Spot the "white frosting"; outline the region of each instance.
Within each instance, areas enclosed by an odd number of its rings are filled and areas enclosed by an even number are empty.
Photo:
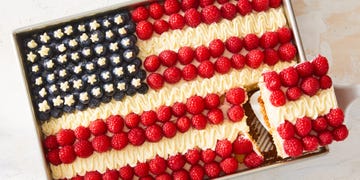
[[[59,71],[59,75],[60,77],[64,77],[68,74],[67,73],[66,69],[63,69]]]
[[[95,170],[103,174],[108,169],[118,169],[128,164],[133,167],[139,162],[146,162],[147,160],[155,158],[157,155],[166,159],[170,156],[180,153],[185,154],[190,149],[197,147],[201,149],[210,149],[215,150],[217,140],[227,139],[231,142],[233,142],[241,132],[248,132],[249,128],[246,124],[246,117],[244,117],[242,121],[234,123],[226,119],[221,125],[207,125],[206,129],[202,130],[191,129],[184,133],[177,133],[177,135],[170,139],[164,138],[156,143],[146,142],[140,146],[127,145],[123,150],[112,150],[102,153],[94,152],[89,158],[77,158],[72,164],[63,164],[56,166],[50,165],[53,177],[57,179],[64,178],[70,178],[77,175],[83,176],[86,172]]]
[[[64,33],[67,35],[71,35],[73,32],[73,27],[70,25],[66,26],[64,29]]]
[[[125,83],[118,83],[117,85],[117,89],[119,89],[121,91],[125,89],[126,85]]]
[[[47,101],[46,100],[42,101],[42,102],[38,104],[39,111],[41,112],[45,112],[51,109],[50,108],[50,107]]]
[[[86,31],[85,26],[84,24],[80,24],[79,26],[78,24],[78,29],[81,33],[82,32]]]
[[[105,34],[107,38],[112,38],[114,34],[113,33],[111,30],[108,30],[108,32],[107,30]]]
[[[129,73],[132,73],[136,71],[136,69],[135,65],[128,65],[127,68]]]
[[[58,56],[57,61],[61,63],[62,63],[62,64],[67,62],[67,55],[66,54],[62,54]]]
[[[103,26],[108,27],[111,25],[110,21],[108,20],[106,20],[103,22]]]
[[[91,93],[95,96],[99,96],[101,93],[101,91],[99,87],[96,87],[92,89]]]
[[[50,60],[46,62],[46,67],[50,69],[51,68],[53,68],[55,64],[54,64],[53,60]]]
[[[79,89],[83,86],[82,81],[81,79],[77,79],[79,80],[74,80],[73,83],[73,87],[77,89]]]
[[[93,20],[93,21],[89,23],[90,29],[91,30],[97,30],[100,26],[100,24],[95,20]]]
[[[65,96],[64,99],[64,104],[68,106],[72,106],[75,102],[74,97],[73,95],[67,95],[69,96]]]
[[[79,54],[78,52],[73,52],[75,53],[71,53],[71,59],[76,61],[80,59]]]
[[[118,33],[121,35],[125,35],[127,32],[125,28],[123,27],[122,27],[118,29]]]
[[[40,36],[40,41],[44,42],[42,43],[47,43],[50,39],[50,37],[46,32],[41,35]]]
[[[88,36],[86,33],[83,33],[80,37],[80,41],[85,42],[83,41],[87,41],[89,37]]]
[[[77,43],[76,39],[71,39],[73,40],[70,40],[68,44],[69,44],[70,47],[74,47],[78,45],[78,41]]]
[[[114,51],[118,50],[118,43],[116,42],[112,43],[109,44],[109,49],[112,51]]]
[[[61,44],[57,46],[57,48],[59,52],[62,52],[66,51],[66,48],[64,44]]]
[[[88,94],[87,92],[82,92],[84,93],[80,93],[79,98],[81,101],[87,101],[89,99]]]
[[[88,83],[92,85],[96,83],[97,81],[96,75],[94,74],[90,75],[89,74],[87,81]]]
[[[92,34],[90,38],[93,43],[97,42],[98,41],[99,41],[98,35],[99,34],[95,33],[93,34]]]
[[[79,66],[75,66],[73,70],[76,74],[79,74],[82,70],[82,69],[81,65],[77,65]]]
[[[38,55],[34,54],[31,50],[27,55],[27,60],[33,63],[34,63],[37,56]]]
[[[137,88],[138,87],[141,85],[141,80],[137,78],[133,78],[135,79],[132,79],[131,84],[135,87]]]
[[[94,64],[93,63],[90,63],[86,64],[86,69],[91,71],[92,70],[94,69]]]
[[[39,77],[35,79],[35,84],[39,86],[40,85],[44,82],[43,81],[42,77]]]
[[[57,29],[59,30],[54,31],[54,37],[58,39],[61,39],[62,38],[64,34],[61,29]]]
[[[106,71],[106,72],[101,73],[102,78],[106,80],[110,78],[110,72]]]
[[[61,82],[60,85],[60,89],[64,92],[65,92],[70,88],[69,85],[68,81],[64,81],[66,82]]]
[[[41,46],[40,50],[38,52],[42,58],[43,57],[50,55],[49,54],[50,49],[47,47],[43,45],[44,46]]]
[[[101,44],[100,46],[96,46],[95,48],[95,52],[98,54],[101,54],[104,50],[104,48]]]
[[[37,44],[34,40],[30,40],[27,44],[28,47],[32,49],[37,47]]]
[[[132,51],[128,51],[130,52],[126,52],[125,57],[129,59],[133,57],[134,55]]]
[[[103,66],[106,65],[106,58],[104,57],[100,57],[97,62],[97,63],[99,66]]]
[[[114,22],[119,25],[119,24],[123,23],[123,19],[121,15],[116,15],[114,18]]]
[[[52,100],[54,106],[58,106],[62,105],[64,101],[62,100],[61,96],[58,96]]]
[[[111,59],[114,64],[117,64],[121,62],[119,61],[121,61],[119,56],[114,56],[112,57],[111,58]]]
[[[114,87],[113,84],[105,84],[104,86],[104,90],[109,93],[110,93],[114,91]]]
[[[32,72],[36,73],[37,72],[39,71],[39,66],[37,65],[33,65],[32,68]]]
[[[53,81],[55,79],[55,75],[56,74],[52,73],[48,75],[47,78],[49,81]]]
[[[47,94],[46,90],[47,89],[43,88],[39,91],[39,95],[42,97],[45,97]]]
[[[55,92],[57,89],[56,84],[55,86],[54,84],[50,86],[49,89],[51,92]]]

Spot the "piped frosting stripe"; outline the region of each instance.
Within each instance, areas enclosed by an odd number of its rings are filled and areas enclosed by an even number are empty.
[[[69,178],[79,175],[83,176],[88,171],[96,170],[101,173],[103,173],[108,169],[118,169],[126,165],[129,165],[133,167],[139,162],[144,162],[155,157],[157,155],[166,159],[170,156],[179,153],[184,154],[190,149],[197,147],[201,149],[210,149],[215,150],[217,140],[226,139],[232,142],[235,140],[240,132],[246,133],[250,130],[246,124],[246,116],[239,122],[234,123],[229,120],[225,120],[221,125],[208,125],[206,129],[200,130],[192,129],[185,133],[179,134],[172,138],[171,139],[165,138],[156,143],[145,142],[142,146],[138,147],[132,146],[133,145],[128,146],[121,151],[113,150],[103,153],[95,153],[87,158],[79,158],[70,164],[62,164],[57,166],[51,165],[50,166],[54,179]]]
[[[180,82],[175,85],[167,85],[159,91],[151,90],[145,95],[139,94],[129,97],[124,98],[124,100],[120,102],[114,100],[97,108],[84,111],[78,111],[72,114],[66,114],[56,119],[53,118],[49,121],[42,124],[42,130],[46,136],[57,133],[61,129],[74,129],[81,125],[87,127],[91,121],[101,118],[104,119],[113,114],[124,116],[131,112],[139,114],[145,111],[152,110],[162,105],[170,106],[176,102],[185,102],[187,98],[196,95],[204,97],[209,93],[214,93],[223,94],[230,88],[239,86],[242,87],[249,87],[255,85],[260,77],[263,70],[273,70],[278,71],[295,64],[295,60],[291,62],[279,62],[275,66],[261,65],[257,70],[246,66],[241,70],[233,70],[224,75],[218,74],[209,79],[197,78],[196,80],[189,82]]]

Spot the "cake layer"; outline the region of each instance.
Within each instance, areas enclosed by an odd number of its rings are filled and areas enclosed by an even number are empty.
[[[246,116],[239,122],[234,123],[229,120],[225,120],[223,124],[219,125],[209,125],[205,130],[190,130],[185,133],[177,135],[171,139],[165,138],[156,143],[150,143],[146,142],[141,146],[137,147],[130,145],[126,147],[121,151],[113,150],[103,153],[98,153],[94,152],[94,154],[87,158],[77,158],[72,164],[62,164],[57,166],[51,165],[50,166],[54,179],[69,178],[79,175],[84,175],[87,171],[91,171],[95,170],[103,174],[108,169],[118,169],[128,164],[131,166],[135,166],[139,162],[144,162],[155,157],[157,155],[164,158],[179,153],[185,153],[190,149],[197,147],[201,149],[210,149],[214,150],[217,142],[217,140],[227,139],[232,142],[235,140],[239,133],[247,133],[249,130],[246,124]]]
[[[46,136],[57,133],[61,129],[74,129],[81,125],[87,127],[91,121],[98,119],[104,119],[113,114],[125,116],[129,113],[133,112],[138,114],[144,111],[151,110],[162,105],[171,105],[177,102],[185,102],[185,100],[191,96],[197,95],[203,97],[209,93],[214,93],[223,94],[230,88],[239,86],[248,88],[257,84],[258,80],[265,69],[278,71],[294,64],[296,62],[292,61],[293,62],[279,62],[274,66],[262,65],[257,69],[253,69],[249,67],[246,67],[240,71],[232,70],[227,74],[223,75],[217,74],[209,79],[197,78],[196,80],[189,82],[180,82],[175,85],[166,84],[160,91],[150,90],[146,95],[135,95],[131,97],[127,97],[122,101],[112,101],[97,108],[83,111],[77,111],[71,114],[65,114],[61,117],[57,119],[53,118],[49,121],[42,124],[42,131]]]

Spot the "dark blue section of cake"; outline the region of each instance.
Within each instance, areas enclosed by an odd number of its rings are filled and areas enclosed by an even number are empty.
[[[34,33],[28,35],[22,39],[24,49],[22,50],[32,97],[38,120],[47,120],[51,117],[59,117],[64,113],[71,113],[77,110],[81,111],[90,108],[94,108],[113,100],[121,101],[124,97],[147,92],[148,88],[144,81],[146,77],[146,73],[141,66],[141,61],[137,56],[139,50],[136,45],[137,38],[134,34],[135,30],[135,24],[131,20],[129,12],[124,10],[120,10],[110,15],[103,15],[79,21],[52,27],[49,29],[39,30]]]

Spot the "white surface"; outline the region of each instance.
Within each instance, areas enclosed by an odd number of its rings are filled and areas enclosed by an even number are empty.
[[[92,1],[80,0],[10,0],[0,6],[0,52],[1,56],[0,63],[0,75],[1,81],[0,96],[1,100],[0,109],[0,179],[45,179],[45,173],[41,167],[40,150],[34,145],[37,140],[34,131],[34,125],[31,119],[30,109],[28,106],[19,65],[12,44],[11,34],[14,29],[45,21],[115,4],[119,2],[114,0],[96,0]],[[332,71],[337,82],[360,83],[358,76],[360,67],[359,63],[360,57],[359,45],[360,39],[360,2],[355,0],[339,1],[332,0],[328,1],[313,0],[309,1],[295,1],[295,11],[299,14],[298,19],[307,53],[312,57],[319,53],[328,56],[334,66]],[[350,128],[350,135],[345,142],[335,144],[330,146],[331,150],[330,154],[320,158],[279,168],[273,169],[243,177],[247,179],[353,179],[360,179],[360,121],[359,112],[360,102],[358,101],[355,108],[348,110],[347,122]]]

